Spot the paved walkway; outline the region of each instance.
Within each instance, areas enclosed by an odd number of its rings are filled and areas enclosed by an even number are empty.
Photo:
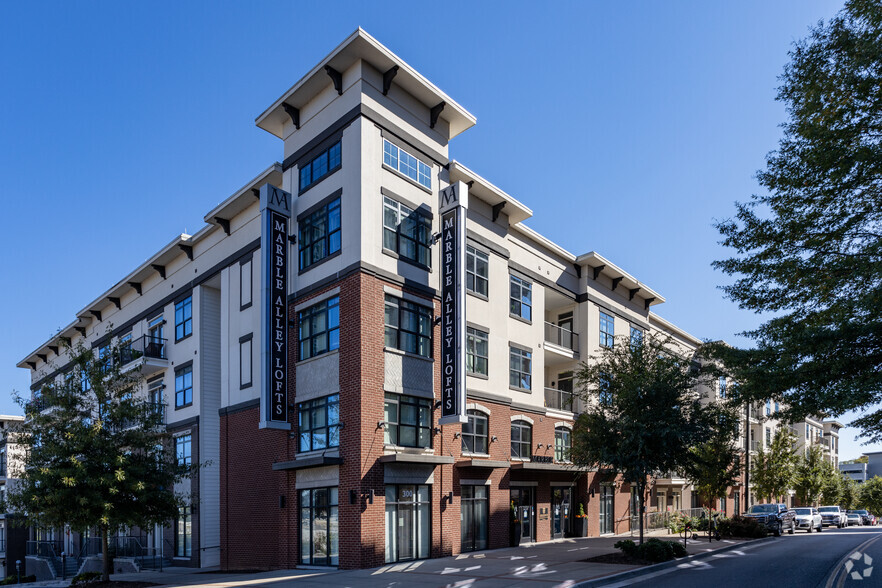
[[[259,588],[326,588],[333,586],[360,588],[396,588],[409,586],[463,588],[471,587],[486,588],[520,587],[567,588],[584,581],[631,570],[633,566],[584,562],[584,560],[601,554],[618,552],[612,545],[623,536],[595,538],[575,538],[433,559],[415,561],[362,570],[297,569],[245,574],[177,568],[168,568],[162,571],[145,571],[134,574],[114,574],[111,579],[118,580],[153,582],[166,586],[184,586],[220,588],[247,586]],[[709,543],[705,541],[689,542],[689,552],[695,554],[732,546],[738,542],[726,541]],[[40,583],[45,586],[67,586],[66,582]]]

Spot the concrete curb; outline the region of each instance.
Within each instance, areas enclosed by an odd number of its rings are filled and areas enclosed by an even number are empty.
[[[721,553],[741,548],[747,545],[753,546],[762,544],[777,539],[774,537],[768,537],[764,538],[752,540],[719,548],[712,551],[691,555],[686,557],[656,564],[642,567],[624,572],[585,581],[572,586],[572,588],[591,588],[609,585],[633,578],[646,575],[669,568],[677,566],[685,562],[690,562],[695,561]]]

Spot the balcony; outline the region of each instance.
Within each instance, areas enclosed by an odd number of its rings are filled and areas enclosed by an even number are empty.
[[[167,339],[144,335],[131,341],[120,348],[120,359],[124,370],[140,367],[143,375],[148,376],[168,368],[167,345]]]
[[[546,353],[546,363],[558,363],[578,359],[579,355],[579,335],[567,329],[546,321],[544,324],[544,339],[546,344],[545,348],[548,353]],[[559,361],[552,361],[550,355],[555,356]]]
[[[750,450],[753,452],[757,452],[761,450],[762,448],[760,442],[755,440],[750,442]]]
[[[687,484],[687,481],[681,473],[673,471],[669,471],[664,473],[654,481],[656,485],[675,486],[683,486]]]
[[[551,409],[570,412],[574,412],[574,394],[572,391],[568,391],[551,388],[544,388],[545,402],[545,407]]]

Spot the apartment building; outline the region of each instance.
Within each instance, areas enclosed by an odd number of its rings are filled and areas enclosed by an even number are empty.
[[[653,332],[668,335],[683,349],[695,349],[701,341],[654,313],[663,296],[598,253],[572,254],[526,226],[531,209],[449,155],[449,142],[477,122],[474,116],[360,28],[266,109],[255,123],[281,140],[282,157],[204,216],[205,226],[193,235],[180,235],[81,310],[59,335],[98,349],[115,339],[136,350],[129,359],[145,376],[145,393],[161,404],[180,459],[211,463],[178,490],[193,497],[173,524],[143,533],[143,542],[172,555],[176,564],[231,569],[280,568],[309,565],[357,568],[506,546],[514,536],[522,542],[544,541],[577,533],[575,517],[581,505],[587,513],[589,536],[627,531],[634,506],[630,487],[609,473],[574,469],[567,459],[579,400],[573,395],[573,377],[579,362],[618,337],[634,339]],[[55,340],[47,341],[18,364],[32,372],[32,390],[64,374],[69,362]],[[461,219],[461,268],[450,265],[441,195],[454,196]],[[656,481],[651,501],[657,509],[680,508],[691,499],[685,481],[674,476]],[[451,381],[447,318],[462,322],[461,399],[445,395]],[[456,313],[447,296],[449,270],[462,280]],[[445,415],[448,399],[458,412]]]
[[[15,442],[14,434],[10,434],[10,427],[24,420],[22,416],[6,415],[0,415],[0,500],[5,504],[8,491],[14,488],[22,462],[22,458],[19,447]],[[0,512],[0,577],[5,577],[14,572],[16,560],[24,561],[25,552],[25,534],[13,524],[5,512]]]

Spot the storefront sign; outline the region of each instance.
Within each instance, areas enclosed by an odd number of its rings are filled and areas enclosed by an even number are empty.
[[[532,455],[530,461],[536,463],[545,463],[549,464],[554,462],[552,456],[546,456]]]
[[[438,424],[461,423],[468,422],[465,413],[465,389],[465,245],[468,186],[462,182],[457,182],[441,190],[439,208],[441,223],[441,261],[440,265],[441,287],[441,417]]]
[[[261,371],[263,390],[261,401],[261,428],[289,429],[287,409],[287,367],[288,345],[287,310],[288,237],[288,226],[291,216],[292,197],[290,193],[268,184],[260,188],[261,221],[262,225],[261,242],[263,277],[261,286],[262,320]]]

